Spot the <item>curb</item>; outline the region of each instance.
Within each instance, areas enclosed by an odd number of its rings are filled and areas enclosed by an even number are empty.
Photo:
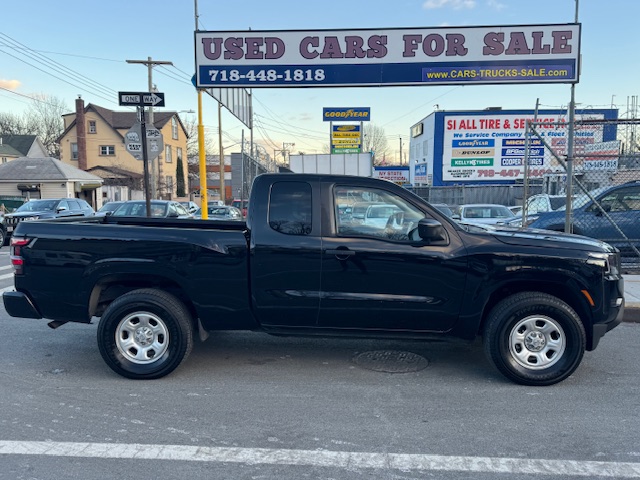
[[[634,323],[640,323],[640,303],[632,302],[634,303],[628,303],[625,305],[625,309],[623,317],[623,322]]]

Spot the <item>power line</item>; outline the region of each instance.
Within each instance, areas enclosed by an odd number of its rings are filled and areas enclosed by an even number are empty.
[[[28,58],[42,63],[48,68],[63,75],[72,76],[74,80],[92,88],[96,88],[103,93],[110,95],[116,91],[87,77],[80,73],[65,66],[46,56],[39,53],[5,34],[0,32],[0,37],[4,37],[6,41],[12,42],[12,45],[8,45],[11,49],[23,55]],[[4,53],[17,58],[5,51]],[[23,62],[32,65],[27,62]]]

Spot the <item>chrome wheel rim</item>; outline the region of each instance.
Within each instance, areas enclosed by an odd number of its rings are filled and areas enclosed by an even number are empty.
[[[561,359],[566,347],[566,334],[558,322],[549,317],[541,315],[534,315],[522,319],[513,327],[509,336],[509,348],[512,358],[520,365],[528,369],[537,370],[548,368],[554,365]]]
[[[150,364],[158,361],[167,350],[169,343],[169,335],[166,324],[157,316],[148,312],[135,312],[122,319],[119,324],[116,330],[115,340],[118,350],[125,358],[133,363],[140,364]]]

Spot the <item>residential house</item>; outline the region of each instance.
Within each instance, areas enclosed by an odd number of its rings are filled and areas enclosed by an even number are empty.
[[[0,135],[0,163],[6,163],[21,157],[40,158],[44,158],[49,156],[44,145],[36,135]]]
[[[138,120],[136,111],[117,112],[92,104],[87,104],[79,97],[76,101],[76,111],[63,116],[65,130],[59,138],[61,161],[85,171],[90,171],[105,179],[102,202],[118,199],[124,200],[144,197],[144,172],[143,161],[135,158],[126,150],[124,140],[126,133]],[[186,163],[187,133],[177,113],[155,110],[153,123],[163,136],[164,149],[155,160],[149,162],[149,174],[152,196],[165,199],[176,199],[177,175],[181,170],[186,191],[187,161]],[[180,162],[183,168],[177,167]]]
[[[96,208],[103,181],[100,177],[63,163],[59,160],[50,157],[38,158],[21,157],[0,165],[0,204],[3,199],[65,198],[81,198]]]

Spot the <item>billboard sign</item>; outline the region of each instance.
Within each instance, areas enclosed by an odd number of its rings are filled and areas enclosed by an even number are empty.
[[[323,110],[323,121],[351,121],[355,120],[360,121],[370,121],[370,107],[348,108],[329,108],[325,107]]]
[[[378,166],[374,168],[374,173],[373,177],[388,180],[393,182],[399,185],[405,185],[410,183],[409,174],[409,166]]]
[[[361,131],[360,125],[342,125],[332,124],[331,141],[332,153],[353,153],[361,153],[362,142]]]
[[[580,52],[580,23],[568,24],[509,25],[503,26],[325,30],[267,31],[195,31],[196,88],[323,87],[356,86],[554,83],[577,83]]]
[[[488,114],[444,115],[444,123],[442,177],[443,181],[479,181],[512,180],[524,178],[525,136],[526,119],[533,120],[533,115],[508,114],[496,112]],[[544,140],[560,158],[565,156],[568,129],[564,125],[568,120],[565,115],[546,116],[542,114],[537,120],[536,129]],[[541,138],[531,136],[529,144],[529,169],[528,173],[531,178],[540,178],[546,173],[563,170],[553,156],[546,152]],[[592,124],[581,124],[579,134],[576,138],[574,165],[577,169],[582,168],[583,159],[577,156],[592,144],[606,145],[607,151],[611,150],[609,142],[603,144],[603,125],[596,122]],[[576,114],[576,121],[585,120],[604,120],[604,113],[590,113],[588,114]]]

